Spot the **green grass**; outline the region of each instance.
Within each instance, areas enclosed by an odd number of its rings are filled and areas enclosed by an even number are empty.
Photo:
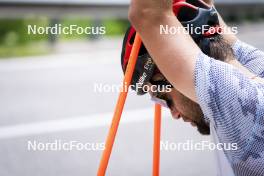
[[[51,21],[45,17],[32,17],[24,19],[0,19],[0,58],[20,57],[27,56],[48,54],[51,50],[51,46],[49,46],[48,39],[48,35],[27,35],[27,25],[34,25],[41,26],[45,27],[50,25]],[[80,19],[72,18],[67,18],[56,22],[62,24],[62,26],[68,26],[73,24],[77,25],[81,27],[94,26],[106,26],[106,34],[103,36],[98,37],[105,37],[120,36],[124,34],[129,24],[127,20],[106,19],[96,22],[99,24],[95,24],[91,19],[87,18]],[[62,34],[57,36],[58,42],[73,40],[88,40],[92,37],[85,34],[81,35],[76,34],[68,35]]]
[[[126,20],[115,20],[107,19],[102,22],[103,26],[107,27],[106,28],[106,36],[116,36],[123,35],[126,31],[129,25],[128,21]]]

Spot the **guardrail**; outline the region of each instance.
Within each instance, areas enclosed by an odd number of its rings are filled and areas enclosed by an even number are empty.
[[[129,0],[64,0],[0,0],[0,18],[21,18],[21,17],[34,15],[35,16],[47,16],[53,18],[59,18],[69,16],[83,17],[87,16],[94,19],[99,19],[107,17],[109,18],[113,17],[117,18],[126,19],[128,10]],[[229,16],[239,17],[248,16],[264,16],[264,0],[216,0],[216,5],[218,10],[224,17]]]

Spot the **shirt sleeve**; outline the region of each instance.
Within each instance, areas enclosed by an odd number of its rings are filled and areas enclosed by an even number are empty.
[[[228,159],[233,162],[240,161],[245,155],[252,140],[253,131],[252,130],[256,125],[256,121],[259,116],[264,116],[259,114],[260,110],[257,108],[261,107],[263,97],[263,86],[254,82],[246,77],[237,69],[231,65],[225,63],[211,58],[202,53],[200,53],[197,59],[195,71],[195,83],[197,96],[199,105],[200,105],[205,116],[205,119],[214,125],[220,142],[228,144],[237,144],[237,150],[230,150],[224,151],[226,154]]]
[[[264,77],[264,52],[263,52],[256,48],[250,45],[238,40],[233,46],[233,50],[236,58],[238,61],[252,72],[256,74],[261,77]]]

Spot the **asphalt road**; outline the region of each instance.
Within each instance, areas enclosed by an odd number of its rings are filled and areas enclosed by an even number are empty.
[[[19,58],[0,60],[0,176],[7,176],[92,176],[96,174],[102,150],[101,146],[105,139],[110,123],[113,109],[118,96],[118,92],[95,92],[95,86],[102,84],[108,86],[121,84],[122,76],[120,65],[120,56],[121,38],[108,40],[101,40],[96,42],[82,44],[78,43],[61,45],[57,48],[58,54],[37,57]],[[129,96],[121,122],[107,174],[111,176],[120,176],[151,175],[152,165],[153,105],[149,100],[149,96],[137,97],[132,91]],[[189,139],[193,142],[209,141],[210,137],[201,136],[191,126],[180,121],[175,121],[171,119],[168,111],[164,110],[164,114],[162,122],[162,140],[164,144],[161,156],[161,175],[174,175],[189,176],[193,175],[204,176],[210,176],[215,175],[213,152],[208,150],[200,151],[178,151],[174,149],[176,143],[186,143]],[[263,40],[264,36],[263,23],[256,25],[244,25],[239,28],[239,38],[264,50]],[[42,151],[43,144],[58,142],[65,143],[71,142],[83,144],[87,144],[88,148],[80,151],[75,148],[70,151],[58,149],[54,151]],[[36,151],[28,148],[35,141],[38,145],[40,150]],[[165,144],[169,144],[170,148],[166,148]]]

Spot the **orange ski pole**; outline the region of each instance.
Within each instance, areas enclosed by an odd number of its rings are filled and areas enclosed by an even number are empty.
[[[114,116],[113,117],[111,126],[109,131],[108,134],[105,145],[105,149],[103,152],[97,174],[97,176],[105,176],[105,174],[108,164],[115,138],[118,128],[121,117],[128,92],[128,88],[131,83],[132,78],[135,67],[139,52],[141,44],[142,43],[139,34],[136,34],[134,43],[129,60],[129,61],[125,74],[125,78],[124,76],[122,91],[120,92],[117,104],[115,108]]]
[[[160,144],[161,126],[161,109],[162,109],[160,105],[156,104],[155,107],[154,127],[154,135],[153,152],[153,176],[159,176],[160,170]]]

